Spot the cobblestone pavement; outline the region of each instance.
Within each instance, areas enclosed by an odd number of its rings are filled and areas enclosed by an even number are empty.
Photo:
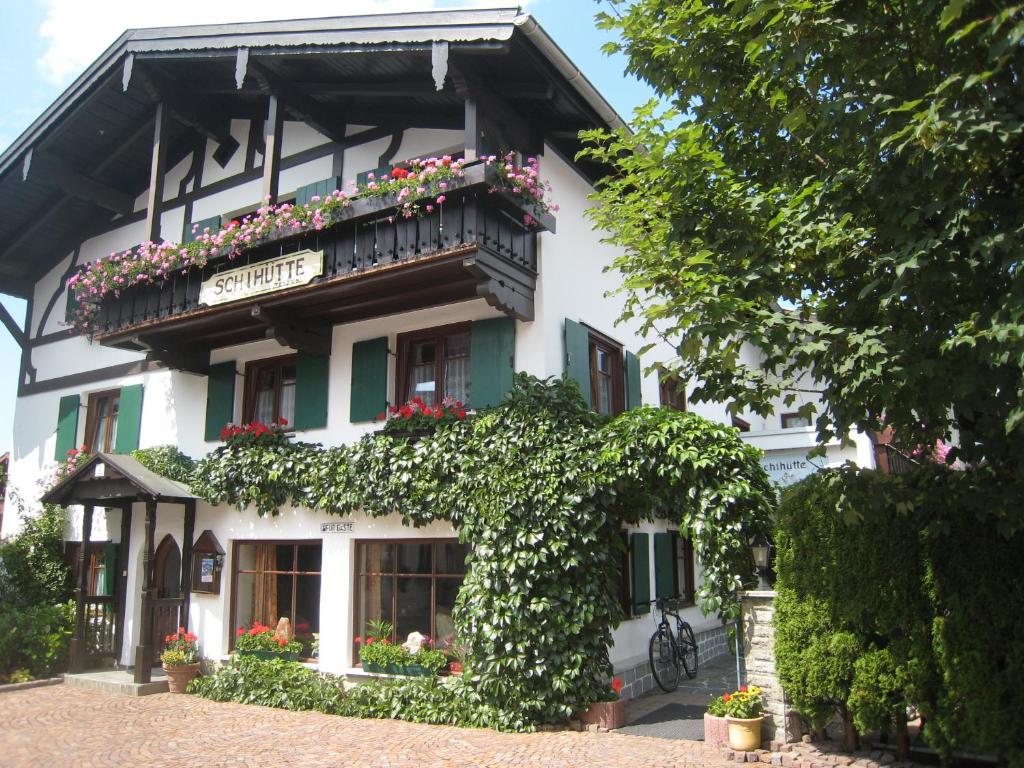
[[[719,752],[705,747],[701,742],[675,741],[619,734],[560,731],[531,734],[502,734],[487,730],[432,726],[392,721],[359,720],[308,712],[294,712],[229,703],[215,703],[192,696],[164,694],[135,698],[60,685],[0,694],[0,764],[5,768],[76,768],[110,767],[151,768],[203,765],[212,768],[322,768],[330,766],[445,768],[511,768],[518,766],[551,768],[643,766],[647,768],[723,768],[729,764]]]

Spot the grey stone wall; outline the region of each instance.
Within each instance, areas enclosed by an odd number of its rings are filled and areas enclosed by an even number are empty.
[[[646,660],[639,664],[622,670],[616,670],[615,674],[623,680],[623,688],[620,697],[627,700],[641,696],[656,689],[657,685],[651,672],[649,661]],[[723,626],[694,634],[698,645],[698,669],[714,658],[728,652],[729,639],[727,627]]]
[[[795,730],[787,715],[789,704],[777,678],[774,653],[774,631],[773,620],[775,591],[753,591],[742,594],[743,660],[747,685],[755,685],[763,689],[765,706],[765,720],[761,731],[765,739],[786,742],[794,740]]]

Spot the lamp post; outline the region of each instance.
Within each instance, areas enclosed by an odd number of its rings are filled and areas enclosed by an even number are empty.
[[[760,591],[766,591],[772,589],[767,580],[767,576],[769,561],[769,554],[770,544],[767,538],[763,533],[759,533],[750,540],[750,545],[756,570],[758,574],[758,582],[757,589]]]

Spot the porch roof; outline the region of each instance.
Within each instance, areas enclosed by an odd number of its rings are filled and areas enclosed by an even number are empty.
[[[185,503],[199,499],[182,484],[145,468],[137,459],[127,455],[100,452],[91,457],[71,474],[59,482],[42,497],[41,502],[64,505],[84,503],[102,506],[108,503],[120,503],[138,501],[156,501],[176,503]],[[97,468],[100,464],[104,467],[97,475]]]

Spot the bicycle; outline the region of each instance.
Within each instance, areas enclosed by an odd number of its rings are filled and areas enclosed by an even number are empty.
[[[649,657],[652,673],[657,684],[664,692],[672,692],[679,686],[680,666],[690,680],[697,675],[698,665],[698,647],[691,626],[678,615],[673,604],[663,598],[650,601],[661,611],[661,620],[650,640]],[[668,616],[676,619],[676,628],[674,633]]]

